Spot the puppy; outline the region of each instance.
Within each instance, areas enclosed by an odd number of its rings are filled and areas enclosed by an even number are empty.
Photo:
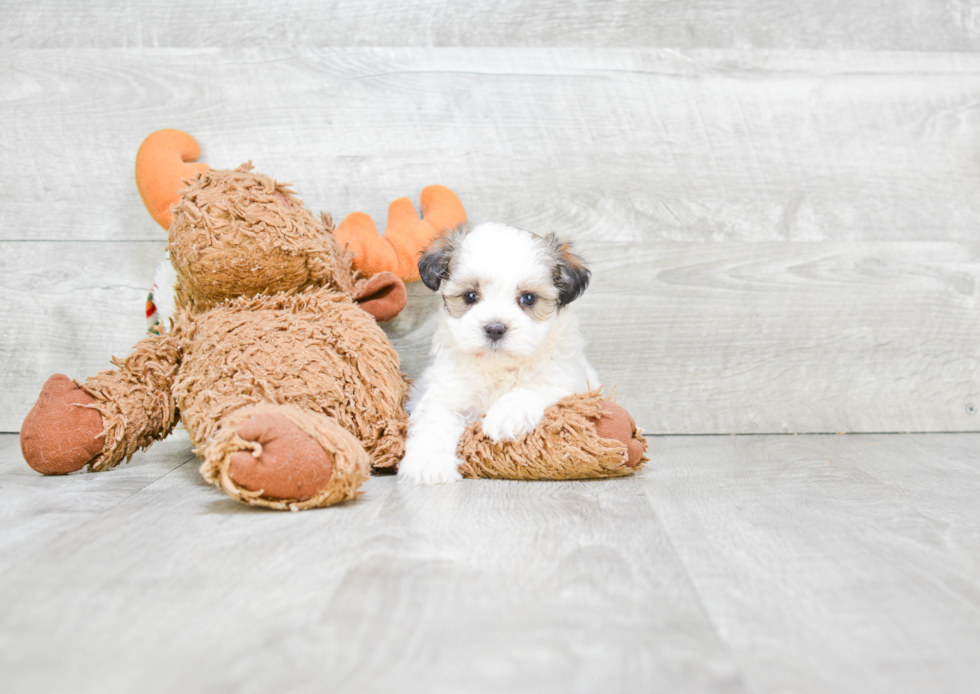
[[[409,403],[410,421],[405,455],[397,471],[401,480],[427,484],[452,482],[461,478],[456,451],[460,437],[468,426],[483,416],[483,432],[495,442],[513,440],[533,430],[542,419],[545,409],[565,396],[597,387],[598,377],[584,355],[584,341],[568,306],[586,290],[591,274],[569,244],[554,235],[543,236],[497,223],[486,223],[471,229],[457,228],[434,242],[422,256],[418,266],[423,284],[441,294],[442,306],[427,369],[413,388]]]

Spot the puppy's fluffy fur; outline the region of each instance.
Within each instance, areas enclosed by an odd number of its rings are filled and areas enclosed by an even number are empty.
[[[459,228],[441,237],[425,252],[419,263],[420,276],[428,288],[439,291],[442,301],[439,322],[432,344],[430,364],[414,388],[408,407],[411,414],[406,454],[399,467],[399,479],[422,483],[445,483],[460,479],[456,449],[464,429],[483,415],[483,432],[494,441],[514,440],[537,427],[546,408],[565,396],[598,386],[598,377],[584,355],[584,341],[568,305],[583,293],[591,275],[569,244],[554,235],[542,236],[501,224],[489,223],[471,229]]]

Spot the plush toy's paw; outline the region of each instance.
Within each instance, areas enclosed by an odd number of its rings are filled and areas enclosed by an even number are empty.
[[[21,448],[25,460],[34,470],[47,475],[57,475],[77,471],[97,458],[103,449],[105,440],[103,420],[99,410],[89,407],[97,401],[81,389],[67,376],[58,374],[50,377],[44,385],[37,401],[23,423],[20,436]]]
[[[627,467],[635,467],[641,460],[645,451],[645,445],[636,435],[636,424],[631,414],[625,409],[617,404],[604,399],[601,403],[602,414],[596,425],[596,431],[600,438],[617,440],[626,445],[627,449]]]
[[[482,422],[482,428],[485,435],[496,443],[515,440],[534,430],[541,421],[544,415],[544,409],[538,403],[515,397],[509,397],[505,395],[492,406],[488,410]]]
[[[253,415],[239,425],[237,433],[240,438],[261,444],[256,451],[242,451],[232,455],[228,472],[229,477],[238,485],[247,490],[261,492],[264,498],[305,500],[313,497],[330,482],[334,469],[334,460],[313,437],[307,434],[281,414],[268,412]]]
[[[593,479],[631,475],[641,468],[647,460],[645,456],[646,443],[626,409],[602,399],[601,390],[566,396],[547,409],[541,422],[532,432],[515,440],[501,443],[492,442],[480,422],[472,424],[460,437],[457,454],[464,462],[459,471],[467,478],[542,479]]]
[[[430,453],[426,453],[414,446],[399,463],[398,474],[399,481],[420,484],[441,484],[455,482],[463,478],[458,469],[461,462],[454,454],[450,453],[434,451]]]
[[[355,499],[361,493],[357,490],[370,475],[371,458],[361,441],[334,419],[322,413],[293,405],[262,402],[228,413],[207,443],[196,450],[202,459],[200,471],[205,480],[221,488],[232,497],[249,505],[292,511],[324,507]]]

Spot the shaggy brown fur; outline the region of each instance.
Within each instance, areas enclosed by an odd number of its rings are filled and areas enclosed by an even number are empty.
[[[364,278],[353,270],[351,254],[342,250],[334,238],[329,216],[318,220],[309,213],[287,184],[280,184],[269,177],[253,171],[249,162],[234,170],[210,170],[191,180],[174,209],[173,222],[169,230],[169,255],[179,278],[178,305],[187,305],[191,300],[201,309],[207,309],[228,298],[289,291],[300,291],[312,286],[325,286],[352,296],[355,283]]]
[[[128,359],[115,362],[119,369],[101,372],[80,386],[95,399],[106,430],[104,449],[90,467],[95,471],[108,469],[169,434],[176,422],[177,410],[199,451],[213,437],[226,418],[246,406],[264,403],[290,404],[330,417],[360,440],[377,468],[392,468],[403,455],[407,418],[403,407],[408,383],[399,370],[399,356],[375,321],[345,295],[319,287],[297,294],[233,298],[202,314],[185,309],[178,324],[169,333],[142,339]]]
[[[483,434],[480,422],[475,423],[463,434],[456,455],[465,462],[459,467],[463,476],[531,480],[587,479],[630,475],[640,469],[648,460],[645,455],[646,442],[625,410],[603,398],[598,391],[568,396],[546,410],[544,418],[535,430],[514,441],[495,443]],[[610,418],[618,424],[627,423],[630,441],[613,438],[601,438],[597,431],[604,418]]]
[[[399,356],[375,320],[344,295],[322,288],[294,294],[238,298],[229,301],[198,317],[187,313],[172,333],[181,346],[182,364],[172,387],[182,418],[196,446],[202,446],[211,439],[227,417],[243,407],[263,402],[286,403],[329,417],[360,440],[377,468],[392,468],[402,456],[408,419],[403,406],[408,384],[399,370]]]
[[[102,371],[79,385],[81,390],[95,399],[94,407],[102,416],[105,438],[102,451],[90,464],[91,471],[103,471],[115,466],[124,459],[128,461],[136,452],[169,435],[178,420],[172,385],[179,364],[179,351],[176,339],[168,334],[143,339],[135,346],[131,355],[123,360],[112,357],[117,370]]]

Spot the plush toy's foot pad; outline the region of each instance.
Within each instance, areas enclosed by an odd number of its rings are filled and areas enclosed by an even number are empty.
[[[284,510],[299,510],[326,506],[355,498],[361,485],[370,476],[370,457],[362,443],[335,420],[322,413],[287,404],[259,403],[233,411],[226,416],[208,442],[197,449],[203,460],[200,470],[203,477],[243,503]]]
[[[264,413],[252,416],[239,425],[237,433],[241,439],[259,444],[254,451],[240,451],[231,456],[228,475],[239,486],[250,491],[259,492],[266,498],[306,500],[314,496],[330,482],[334,469],[334,458],[322,448],[316,440],[307,434],[280,413]]]
[[[646,446],[644,440],[638,435],[635,420],[626,409],[617,404],[604,399],[601,403],[602,415],[596,425],[597,434],[602,438],[617,440],[627,446],[627,459],[626,466],[632,468],[637,466],[643,458]]]
[[[96,403],[95,399],[80,388],[67,376],[57,374],[50,377],[44,385],[37,401],[22,425],[20,437],[21,448],[25,460],[34,470],[47,475],[58,475],[77,471],[97,458],[104,448],[105,437],[102,416],[98,410],[89,406]]]

